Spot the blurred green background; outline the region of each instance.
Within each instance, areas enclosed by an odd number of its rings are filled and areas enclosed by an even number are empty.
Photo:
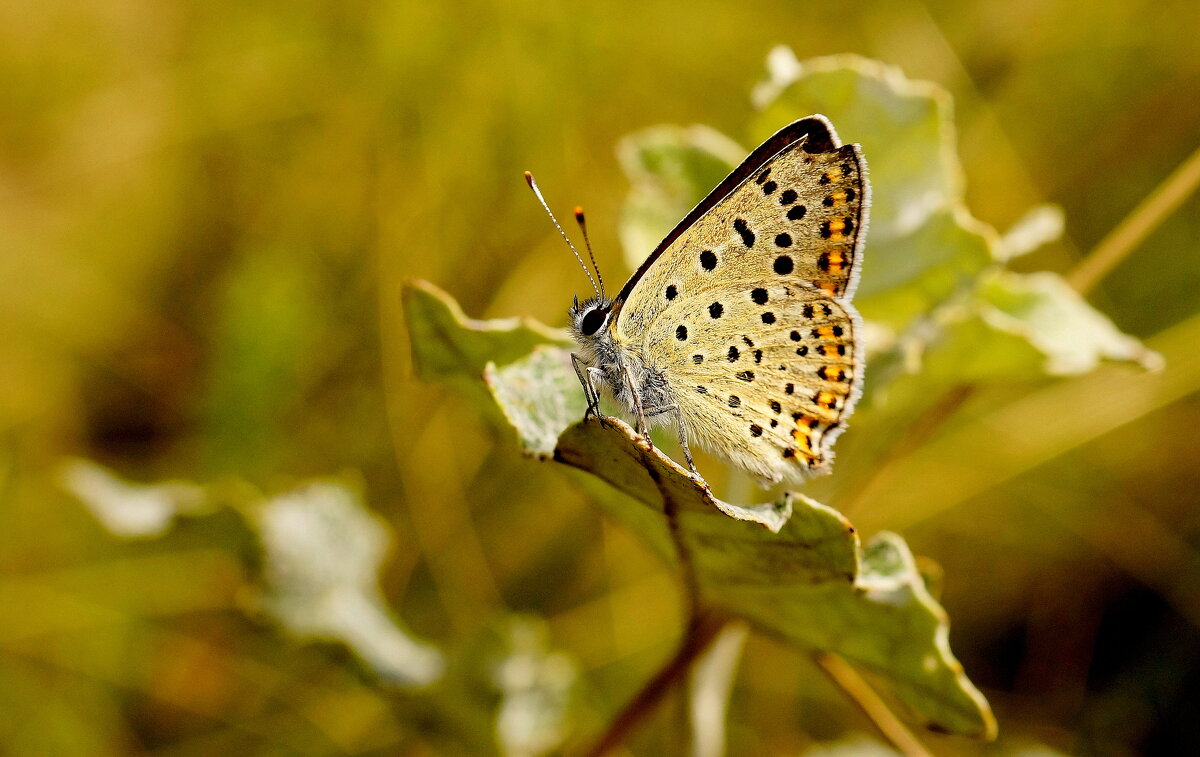
[[[531,168],[561,215],[575,202],[587,207],[600,265],[613,282],[624,276],[615,223],[628,187],[613,153],[620,137],[655,123],[705,123],[746,143],[750,86],[761,77],[765,53],[782,42],[803,58],[847,51],[868,55],[945,86],[953,96],[970,208],[1002,230],[1037,202],[1056,202],[1066,211],[1065,238],[1016,263],[1017,269],[1068,271],[1200,145],[1200,7],[1193,2],[1042,2],[612,3],[68,3],[0,4],[0,644],[0,751],[16,754],[471,754],[492,749],[496,696],[473,669],[511,611],[544,617],[549,643],[573,658],[584,682],[573,708],[570,744],[596,731],[673,648],[681,613],[674,575],[631,535],[605,522],[559,472],[527,460],[454,390],[414,379],[399,302],[402,281],[421,276],[451,292],[475,318],[527,314],[556,326],[586,282],[524,187],[520,171]],[[1200,393],[1190,384],[1168,402],[1113,393],[1111,405],[1145,407],[1136,420],[915,522],[853,511],[864,531],[900,528],[916,552],[939,562],[953,649],[996,710],[1002,737],[994,746],[922,734],[934,754],[1005,754],[1034,743],[1072,754],[1178,754],[1200,742]],[[277,492],[311,476],[348,475],[395,534],[381,580],[389,604],[415,634],[445,651],[457,686],[427,695],[383,688],[339,646],[298,644],[242,610],[256,570],[251,537],[238,519],[219,512],[182,522],[163,540],[124,542],[106,531],[58,482],[64,457],[94,458],[134,481],[181,479]],[[872,726],[802,655],[768,639],[751,637],[732,697],[730,754],[793,754]],[[1200,200],[1191,196],[1089,296],[1123,330],[1145,339],[1200,317]],[[664,752],[670,706],[630,743],[635,755]],[[996,435],[997,446],[1054,429],[1054,417],[1033,417]]]

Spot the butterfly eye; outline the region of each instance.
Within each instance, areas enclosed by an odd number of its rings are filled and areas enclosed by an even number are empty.
[[[594,335],[604,324],[608,315],[603,309],[594,309],[587,312],[582,319],[580,326],[580,330],[583,335],[588,336]]]

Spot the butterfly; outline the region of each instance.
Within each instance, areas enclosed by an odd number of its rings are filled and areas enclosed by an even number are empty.
[[[870,190],[859,145],[842,145],[827,118],[815,115],[793,122],[765,141],[678,223],[614,297],[608,297],[601,282],[594,296],[570,307],[570,330],[580,349],[571,356],[587,400],[587,413],[605,422],[598,405],[603,389],[634,415],[637,433],[646,435],[651,424],[673,423],[691,471],[699,478],[689,445],[691,439],[767,485],[829,471],[834,443],[861,392],[863,369],[860,317],[850,301],[858,278],[868,218]],[[586,237],[581,210],[575,212]],[[526,178],[541,199],[531,175]]]

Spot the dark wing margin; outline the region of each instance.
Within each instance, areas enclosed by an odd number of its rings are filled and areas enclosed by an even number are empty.
[[[793,122],[782,128],[758,147],[672,229],[630,278],[614,300],[618,309],[648,269],[656,262],[658,258],[680,235],[746,179],[778,154],[797,142],[804,141],[801,149],[814,155],[834,150],[841,146],[832,125],[824,116],[817,114]]]

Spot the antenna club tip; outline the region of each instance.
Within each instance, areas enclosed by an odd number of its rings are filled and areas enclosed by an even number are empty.
[[[583,219],[584,215],[584,211],[582,206],[575,206],[574,210],[574,214],[577,219]]]
[[[532,187],[534,183],[534,179],[532,173],[529,171],[524,171],[523,175],[527,183]]]

